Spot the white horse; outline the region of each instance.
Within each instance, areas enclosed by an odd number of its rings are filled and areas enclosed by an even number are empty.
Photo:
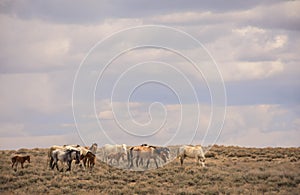
[[[204,153],[201,146],[199,145],[194,146],[188,145],[179,147],[177,155],[179,158],[182,166],[183,164],[183,162],[186,157],[191,158],[195,158],[196,161],[199,165],[201,161],[201,163],[204,168],[205,166],[205,158]]]
[[[111,157],[117,154],[120,154],[121,155],[123,160],[125,160],[125,158],[124,158],[127,154],[127,148],[125,144],[119,145],[115,145],[105,144],[103,148],[103,154],[104,160],[107,164],[108,158],[109,157]]]

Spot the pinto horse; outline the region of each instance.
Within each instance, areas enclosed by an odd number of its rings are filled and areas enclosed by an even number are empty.
[[[12,164],[12,168],[13,168],[15,164],[16,166],[16,170],[19,162],[20,164],[21,162],[21,167],[24,168],[23,164],[24,164],[25,161],[29,161],[27,162],[30,163],[30,157],[29,155],[25,156],[21,156],[18,155],[14,156],[11,158]]]
[[[57,170],[59,170],[58,165],[58,161],[65,162],[67,162],[68,166],[67,171],[71,171],[71,165],[73,160],[77,161],[74,163],[79,164],[80,162],[80,151],[72,149],[63,150],[59,149],[57,149],[53,151],[52,150],[51,157],[53,159],[53,163],[51,167],[53,170],[56,165]]]

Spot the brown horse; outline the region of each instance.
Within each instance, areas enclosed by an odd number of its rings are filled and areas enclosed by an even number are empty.
[[[13,168],[15,164],[16,166],[16,170],[19,162],[20,164],[21,162],[21,167],[24,168],[23,164],[24,164],[25,161],[29,161],[27,162],[30,163],[30,157],[29,155],[25,156],[21,156],[18,155],[14,156],[11,158],[12,164],[12,168]]]
[[[83,160],[84,167],[89,167],[91,169],[93,168],[96,162],[96,155],[91,152],[88,152],[85,156],[81,157],[82,162]]]

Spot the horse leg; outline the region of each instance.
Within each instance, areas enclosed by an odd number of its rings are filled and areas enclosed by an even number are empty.
[[[129,167],[131,162],[130,153],[131,152],[127,151],[127,162],[128,160],[127,166]]]
[[[54,163],[56,164],[56,167],[59,172],[58,162]]]
[[[117,159],[117,164],[119,167],[119,164],[121,156],[118,155],[116,161]]]
[[[139,164],[140,165],[144,166],[143,162],[143,158],[141,158]]]
[[[16,162],[15,160],[12,164],[12,168],[13,168]]]
[[[94,166],[94,162],[92,158],[90,161],[89,159],[89,165],[91,172]]]
[[[21,162],[21,168],[23,169],[24,168],[23,164],[25,163],[23,162]]]
[[[130,161],[129,160],[128,163],[130,162],[130,166],[128,167],[131,168],[133,167],[133,158],[130,158]]]
[[[54,167],[55,164],[58,171],[59,171],[58,163],[57,159],[53,165],[53,169]]]
[[[50,168],[53,170],[55,165],[55,162],[53,162]]]
[[[200,155],[199,160],[200,162],[199,161],[199,165],[201,161],[202,168],[203,167],[205,167],[205,159],[201,156]]]
[[[86,161],[86,168],[89,168],[90,167],[89,162],[89,158],[87,158]]]
[[[104,162],[107,163],[108,163],[108,157],[105,151],[104,154]]]
[[[138,168],[139,157],[138,155],[136,158],[136,165]]]
[[[196,156],[195,158],[196,160],[196,164],[199,165],[200,165],[200,156]]]
[[[180,158],[180,161],[182,167],[184,161],[184,157],[182,156],[178,158]]]
[[[83,161],[84,167],[85,169],[86,167],[87,157],[84,157],[82,161]]]
[[[205,162],[203,160],[201,161],[202,167],[205,167]]]
[[[148,167],[150,163],[150,158],[148,158],[146,167],[148,170]]]
[[[68,165],[68,169],[65,171],[71,171],[71,165],[72,161],[68,161],[67,163]]]
[[[52,168],[52,165],[54,160],[51,156],[50,158],[49,167]]]
[[[158,168],[158,164],[156,158],[154,158],[155,163],[157,168]]]

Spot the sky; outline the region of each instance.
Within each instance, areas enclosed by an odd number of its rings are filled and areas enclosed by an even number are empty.
[[[47,147],[52,145],[75,144],[90,145],[95,142],[100,146],[109,143],[124,143],[130,145],[146,143],[161,145],[192,144],[204,144],[235,145],[249,147],[300,147],[300,129],[300,1],[178,1],[142,1],[138,0],[118,1],[32,1],[0,0],[0,149],[9,149]]]

